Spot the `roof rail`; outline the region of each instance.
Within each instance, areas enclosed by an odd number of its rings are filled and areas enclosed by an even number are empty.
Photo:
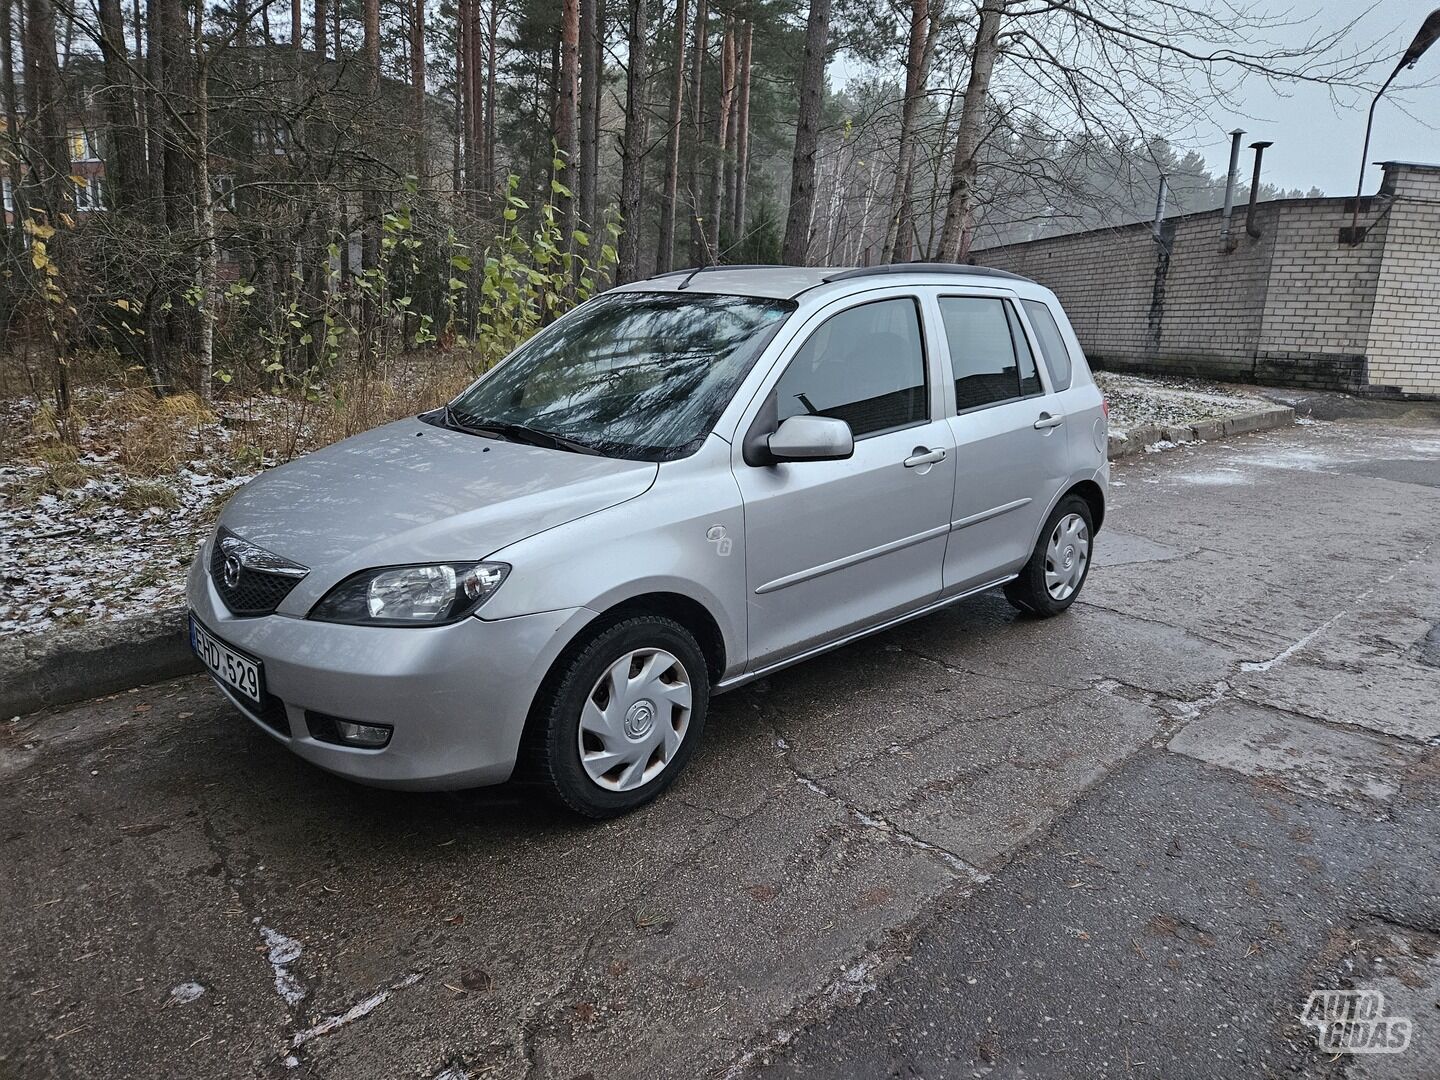
[[[654,275],[644,280],[652,280],[670,276],[685,275],[684,279],[677,287],[677,291],[685,289],[693,278],[700,273],[717,271],[773,269],[784,268],[777,264],[716,264],[712,263],[690,268],[669,271]]]
[[[965,264],[920,262],[905,262],[880,265],[847,270],[825,278],[826,283],[865,277],[904,273],[917,274],[947,274],[991,277],[1035,283],[1033,280],[1011,272],[995,268]]]

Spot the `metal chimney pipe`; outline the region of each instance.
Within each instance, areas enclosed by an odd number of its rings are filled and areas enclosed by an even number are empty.
[[[1252,238],[1257,239],[1261,237],[1261,233],[1254,223],[1254,217],[1260,187],[1261,167],[1263,153],[1266,148],[1273,145],[1273,141],[1258,141],[1250,144],[1255,153],[1253,170],[1246,221],[1246,232]]]
[[[1241,128],[1231,132],[1232,141],[1222,217],[1221,252],[1230,251],[1230,232],[1236,179],[1238,170],[1241,139],[1245,133]]]
[[[1167,188],[1167,179],[1162,173],[1158,179],[1156,206],[1153,227],[1153,236],[1156,241],[1161,240],[1163,220],[1166,206]]]

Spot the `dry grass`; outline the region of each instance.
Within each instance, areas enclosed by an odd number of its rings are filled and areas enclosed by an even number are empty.
[[[438,360],[413,366],[388,378],[353,378],[336,383],[325,401],[316,406],[306,442],[306,449],[323,446],[398,419],[432,409],[453,397],[474,378],[463,364]]]
[[[215,423],[215,415],[194,394],[178,394],[158,399],[146,389],[128,389],[106,397],[91,418],[98,429],[115,432],[120,461],[131,475],[150,477],[168,474],[195,455],[197,440],[206,426]]]
[[[40,467],[38,471],[23,476],[5,490],[5,499],[21,506],[33,506],[43,495],[59,496],[65,492],[83,487],[90,479],[99,479],[103,472],[95,465],[77,460],[73,448],[65,446],[48,449],[37,463]]]
[[[141,512],[154,508],[170,511],[178,509],[180,505],[180,499],[171,487],[161,482],[150,480],[133,480],[126,484],[112,500],[115,505],[133,512]]]

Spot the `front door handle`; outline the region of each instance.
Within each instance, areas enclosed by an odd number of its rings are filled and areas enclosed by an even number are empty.
[[[1033,425],[1035,429],[1040,430],[1050,429],[1060,426],[1064,421],[1063,416],[1056,416],[1046,412],[1042,412],[1037,420]]]
[[[947,455],[944,447],[931,450],[921,446],[913,449],[911,456],[903,460],[904,467],[910,468],[937,463],[944,460]]]

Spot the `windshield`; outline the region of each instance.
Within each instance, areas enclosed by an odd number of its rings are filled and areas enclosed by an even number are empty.
[[[663,461],[693,452],[718,418],[752,364],[795,305],[789,301],[723,295],[623,292],[600,297],[538,334],[507,361],[462,393],[450,405],[450,417],[461,426],[504,434],[507,427],[527,429],[573,443],[610,456]]]

